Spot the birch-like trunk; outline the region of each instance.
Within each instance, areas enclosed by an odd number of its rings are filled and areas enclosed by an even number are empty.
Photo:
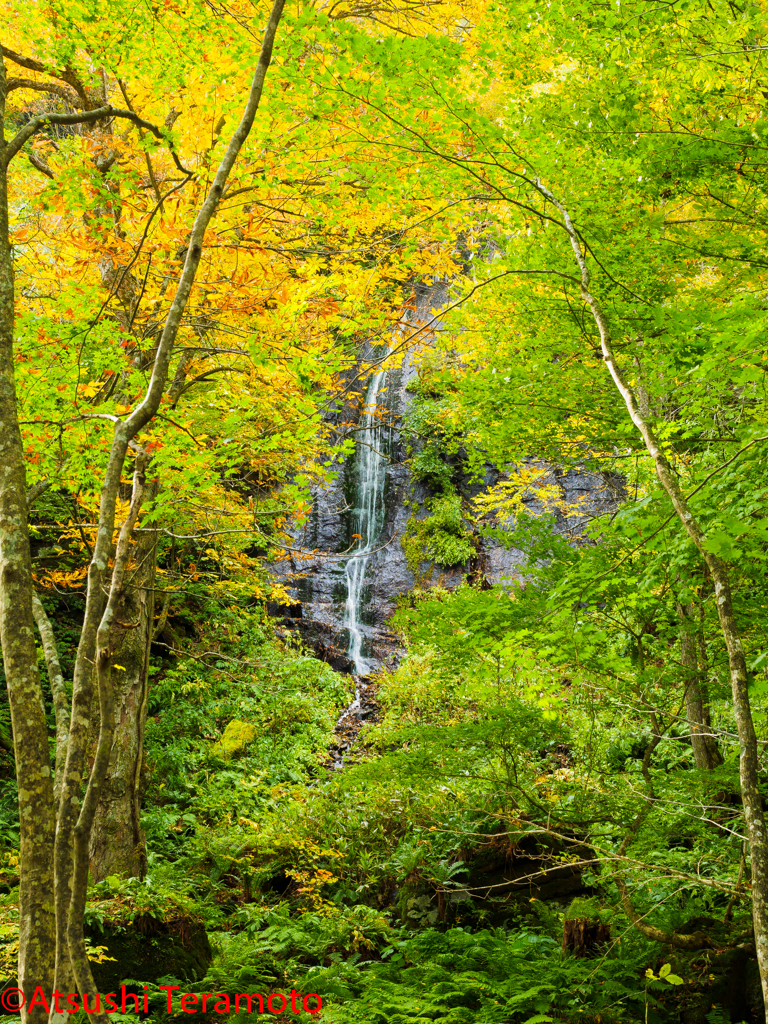
[[[146,871],[146,855],[144,837],[140,827],[140,780],[146,720],[149,653],[153,630],[157,533],[140,533],[131,553],[131,571],[119,599],[109,647],[115,698],[116,730],[107,776],[96,810],[90,841],[90,867],[92,879],[97,883],[111,874],[142,878]]]
[[[657,478],[670,500],[677,517],[706,564],[714,586],[716,605],[722,634],[728,654],[732,696],[740,749],[740,782],[752,871],[752,912],[755,941],[767,1023],[768,1019],[768,838],[759,783],[759,749],[751,711],[747,682],[747,666],[734,609],[728,564],[708,547],[706,534],[693,512],[668,461],[649,419],[641,412],[637,397],[625,378],[616,358],[607,318],[598,299],[591,293],[589,271],[579,236],[566,209],[538,180],[535,187],[560,211],[580,272],[582,298],[588,306],[599,333],[602,356],[607,369],[653,461]]]
[[[37,594],[33,594],[33,612],[42,643],[53,697],[56,725],[56,738],[54,792],[54,807],[60,796],[68,737],[70,714],[69,701],[66,691],[53,626]],[[54,988],[61,992],[74,992],[75,984],[65,933],[57,931],[54,976]],[[69,1017],[64,1011],[57,1013],[53,1002],[49,1018],[49,1024],[63,1024]],[[70,897],[70,891],[68,886],[63,898],[68,901]],[[54,904],[57,899],[54,892]]]

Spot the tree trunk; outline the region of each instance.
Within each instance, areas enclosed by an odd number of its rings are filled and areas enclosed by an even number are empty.
[[[19,938],[19,985],[28,1004],[36,986],[52,989],[55,939],[52,893],[52,855],[54,836],[53,785],[46,720],[37,662],[32,605],[33,590],[28,529],[24,455],[17,415],[13,338],[15,310],[13,258],[9,238],[5,122],[6,77],[4,63],[0,57],[0,638],[10,704],[19,794],[21,872]],[[43,1007],[22,1012],[22,1021],[43,1022],[48,1016]]]
[[[53,627],[37,594],[33,593],[33,613],[42,642],[54,703],[56,726],[56,741],[54,791],[54,809],[61,793],[65,758],[68,738],[70,711]],[[58,922],[56,926],[54,981],[54,988],[61,992],[67,993],[75,991],[75,983],[64,928],[60,931]],[[65,1012],[56,1012],[54,1001],[49,1017],[49,1024],[62,1024],[69,1018]],[[65,899],[69,900],[70,890],[66,888]]]
[[[565,955],[571,952],[574,957],[583,958],[599,952],[604,945],[610,940],[610,926],[598,920],[587,918],[565,918],[563,925],[562,951]]]
[[[670,499],[677,517],[704,560],[714,585],[716,605],[722,634],[728,654],[733,703],[740,748],[740,783],[752,868],[752,911],[755,941],[767,1023],[768,1019],[768,839],[759,782],[759,753],[747,686],[747,666],[734,609],[727,562],[708,548],[707,536],[690,507],[650,422],[641,412],[635,394],[625,379],[616,359],[607,318],[597,298],[591,294],[589,269],[581,247],[580,237],[563,205],[537,180],[535,188],[560,211],[581,275],[581,295],[590,310],[599,334],[603,360],[653,461],[658,480]]]
[[[705,667],[699,666],[698,653],[698,640],[693,627],[694,606],[677,605],[681,623],[681,662],[685,673],[684,678],[686,711],[695,763],[698,768],[710,770],[722,764],[722,758],[711,730],[710,712]]]
[[[33,613],[43,647],[54,707],[56,727],[54,794],[55,800],[60,796],[68,736],[70,712],[69,701],[65,686],[53,627],[40,599],[33,591],[32,600]]]
[[[109,645],[116,710],[116,732],[106,781],[98,801],[90,842],[90,864],[93,881],[98,882],[110,875],[143,877],[146,871],[146,857],[144,837],[140,827],[140,797],[139,788],[146,719],[147,682],[150,644],[153,631],[157,533],[140,533],[133,552],[134,572],[121,593]]]

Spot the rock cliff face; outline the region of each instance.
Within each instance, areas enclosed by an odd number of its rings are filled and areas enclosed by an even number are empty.
[[[365,429],[365,395],[359,389],[345,408],[335,414],[340,421],[358,418],[358,453],[337,466],[336,480],[315,492],[313,509],[304,527],[294,533],[297,548],[324,553],[317,556],[292,555],[277,570],[300,605],[285,609],[284,625],[297,630],[313,645],[318,656],[340,670],[362,673],[396,665],[401,650],[389,623],[400,596],[410,591],[416,582],[400,542],[409,520],[434,494],[411,474],[406,457],[408,439],[404,434],[403,421],[413,398],[407,387],[417,376],[414,354],[407,354],[399,366],[388,370],[378,389],[377,428],[373,433]],[[478,537],[476,541],[477,556],[467,563],[433,572],[432,579],[450,590],[468,576],[492,585],[523,577],[527,554]],[[356,543],[353,535],[360,530],[360,509],[365,499],[363,474],[364,446],[373,447],[379,454],[379,478],[377,486],[377,521],[370,535],[357,542],[358,549],[365,541],[372,550],[363,563],[364,573],[354,621],[350,621],[348,559],[340,555]],[[589,515],[615,505],[620,484],[596,473],[573,470],[563,474],[551,468],[551,482],[557,482],[567,503],[582,501],[585,515],[559,521],[557,531],[577,535]],[[439,283],[419,290],[411,322],[422,324],[447,301],[447,285]],[[459,485],[463,497],[472,497],[499,481],[499,471],[489,465],[484,483]],[[362,661],[354,656],[354,630],[362,636]],[[366,361],[377,353],[365,352]]]

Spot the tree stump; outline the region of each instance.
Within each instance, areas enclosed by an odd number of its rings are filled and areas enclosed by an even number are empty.
[[[562,952],[572,951],[575,957],[585,957],[596,951],[598,947],[610,939],[610,926],[599,921],[583,917],[565,919],[563,926]]]

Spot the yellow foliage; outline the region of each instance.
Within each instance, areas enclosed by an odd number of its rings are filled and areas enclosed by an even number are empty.
[[[558,511],[564,515],[573,515],[579,513],[579,503],[566,502],[562,490],[549,467],[538,467],[534,465],[520,465],[508,473],[508,477],[474,498],[474,506],[479,516],[491,515],[500,520],[516,516],[522,513],[535,514]]]

